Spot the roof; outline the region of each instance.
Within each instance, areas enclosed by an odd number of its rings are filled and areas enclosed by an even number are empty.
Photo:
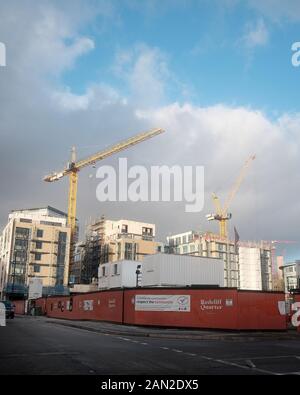
[[[66,213],[51,206],[45,206],[47,207],[30,208],[23,209],[19,209],[11,210],[12,213],[16,212],[25,211],[34,211],[45,210],[45,209],[53,212],[61,216],[66,217],[67,217],[67,215]]]

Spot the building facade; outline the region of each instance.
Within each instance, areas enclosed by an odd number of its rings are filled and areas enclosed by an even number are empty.
[[[264,243],[259,244],[255,243],[243,243],[241,242],[238,249],[239,253],[239,267],[240,285],[240,289],[249,290],[262,290],[267,291],[273,289],[272,264],[271,253],[271,248],[268,244]]]
[[[12,211],[9,215],[8,222],[3,231],[1,237],[0,260],[1,264],[0,275],[0,292],[8,295],[15,296],[24,294],[31,278],[41,278],[44,287],[51,287],[67,285],[69,272],[70,229],[67,225],[67,215],[59,210],[49,207],[24,210],[18,210]]]
[[[233,241],[224,239],[219,236],[209,232],[198,233],[194,231],[190,231],[185,233],[169,236],[167,240],[166,252],[180,254],[190,255],[214,258],[221,258],[224,262],[224,278],[226,287],[236,287],[242,289],[265,290],[272,290],[272,275],[271,252],[271,246],[266,243],[246,243],[240,242],[237,244]]]
[[[126,220],[108,220],[103,217],[90,225],[87,231],[85,242],[82,244],[84,251],[80,251],[81,257],[81,274],[80,279],[74,275],[75,282],[86,284],[92,283],[93,279],[98,278],[98,269],[100,265],[126,260],[139,261],[143,261],[144,257],[156,253],[159,245],[155,240],[155,225],[136,221]],[[77,272],[79,271],[77,263]],[[72,279],[74,273],[71,273]]]
[[[289,263],[285,265],[280,267],[283,273],[284,284],[285,288],[285,292],[287,293],[291,290],[296,289],[300,289],[300,260],[296,260],[295,262]]]
[[[239,287],[239,277],[238,256],[236,253],[236,247],[234,242],[223,240],[218,236],[208,232],[204,233],[200,233],[193,231],[188,232],[167,237],[167,252],[172,253],[197,256],[212,258],[221,258],[224,262],[224,283],[226,287]]]

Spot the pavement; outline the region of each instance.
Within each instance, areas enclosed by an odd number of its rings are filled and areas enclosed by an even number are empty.
[[[279,334],[269,334],[265,338],[251,334],[253,340],[235,341],[225,339],[207,338],[208,335],[216,336],[218,332],[202,331],[203,338],[173,338],[169,336],[187,336],[192,332],[199,336],[192,331],[169,329],[125,327],[117,326],[122,332],[116,332],[115,324],[88,322],[68,322],[41,317],[17,317],[13,320],[8,320],[7,327],[0,327],[0,375],[24,374],[29,375],[90,375],[94,376],[119,375],[175,375],[179,376],[190,375],[300,375],[300,338],[285,333]],[[161,337],[163,331],[168,337]]]
[[[241,331],[207,330],[171,328],[155,327],[148,327],[116,324],[98,321],[91,321],[77,320],[79,321],[61,319],[47,318],[46,322],[58,325],[66,326],[85,330],[98,333],[117,334],[115,335],[131,336],[157,338],[179,339],[202,340],[213,340],[236,341],[244,342],[245,341],[256,341],[269,339],[276,340],[300,340],[300,336],[295,330],[283,331],[267,331],[262,332],[256,331]]]

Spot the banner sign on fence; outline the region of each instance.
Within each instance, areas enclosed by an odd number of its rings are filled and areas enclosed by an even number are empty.
[[[190,312],[190,295],[135,295],[135,311],[153,311],[186,312]]]

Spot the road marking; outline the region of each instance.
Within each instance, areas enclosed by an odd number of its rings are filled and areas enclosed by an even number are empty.
[[[183,351],[175,349],[172,349],[173,352],[179,353],[183,353]]]
[[[300,360],[300,357],[293,355],[288,355],[284,356],[280,355],[282,356],[266,356],[252,357],[234,358],[228,359],[230,360],[235,361],[239,361],[252,360],[250,361],[256,360],[273,359],[291,358],[299,358]]]
[[[142,345],[148,345],[148,343],[139,343]]]
[[[278,373],[262,369],[256,368],[252,368],[248,366],[239,364],[232,362],[227,361],[219,359],[216,359],[210,358],[211,361],[218,362],[218,363],[230,366],[238,367],[242,369],[251,370],[262,373],[266,374],[275,375],[280,375],[282,374]]]
[[[169,348],[167,347],[159,347],[164,350],[169,350]]]
[[[194,356],[192,357],[197,356],[197,354],[189,353],[184,353],[185,355]]]
[[[248,359],[244,361],[246,362],[246,364],[252,368],[256,368],[256,365],[251,361],[253,360]]]

